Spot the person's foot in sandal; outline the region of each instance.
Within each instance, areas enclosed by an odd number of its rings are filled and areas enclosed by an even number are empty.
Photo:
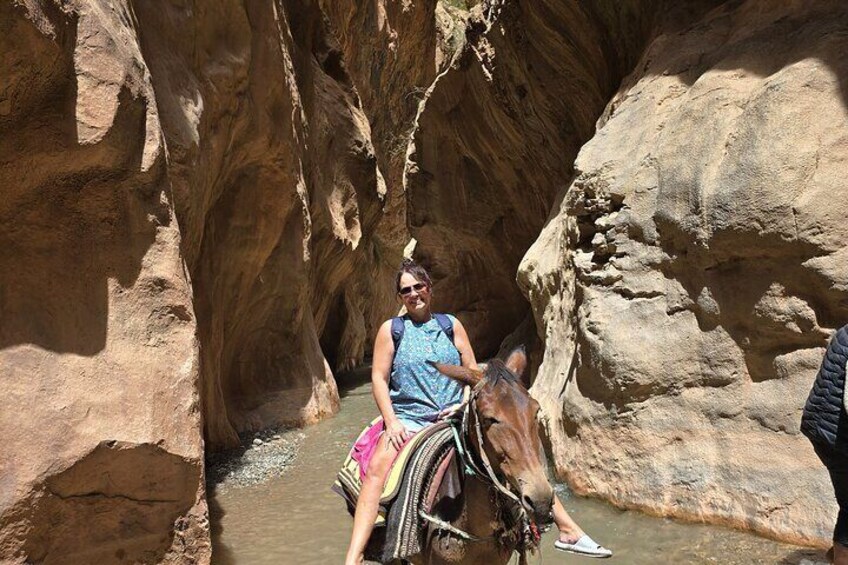
[[[562,551],[573,553],[579,555],[596,558],[608,558],[612,556],[612,551],[598,544],[590,537],[584,533],[579,538],[568,540],[561,537],[554,542],[555,548]]]

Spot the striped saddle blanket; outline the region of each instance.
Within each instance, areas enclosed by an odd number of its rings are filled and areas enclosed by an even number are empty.
[[[453,432],[450,425],[444,422],[439,422],[420,431],[407,442],[394,462],[386,480],[371,542],[382,540],[381,549],[370,543],[367,555],[385,563],[400,559],[406,559],[421,552],[426,523],[420,516],[421,509],[429,513],[429,506],[453,458],[454,450]],[[349,512],[353,515],[361,487],[361,482],[358,462],[348,455],[332,489],[343,497],[347,504]],[[369,425],[360,436],[368,431]]]

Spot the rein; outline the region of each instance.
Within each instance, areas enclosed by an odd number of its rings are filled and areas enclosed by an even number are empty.
[[[464,439],[468,437],[468,421],[473,413],[477,440],[478,451],[485,474],[481,473],[478,466],[475,472],[476,476],[484,478],[493,485],[496,490],[519,506],[521,518],[526,517],[526,512],[519,498],[506,486],[499,480],[489,460],[483,445],[483,438],[482,429],[479,416],[476,409],[476,402],[477,390],[473,390],[465,409],[462,422]],[[468,460],[473,462],[472,452],[468,451],[466,455]]]

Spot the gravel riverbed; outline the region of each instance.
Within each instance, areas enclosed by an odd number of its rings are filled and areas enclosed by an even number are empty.
[[[296,428],[281,428],[240,435],[242,443],[239,447],[224,451],[209,454],[206,459],[207,486],[218,491],[264,483],[272,478],[281,476],[289,469],[296,459],[299,448],[305,436],[301,430]]]

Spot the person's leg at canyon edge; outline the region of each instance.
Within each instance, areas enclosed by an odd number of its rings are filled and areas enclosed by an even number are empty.
[[[573,553],[597,557],[608,557],[612,556],[612,551],[602,546],[589,537],[573,519],[565,509],[558,497],[554,494],[553,511],[554,521],[558,529],[558,538],[554,544],[557,549]]]

